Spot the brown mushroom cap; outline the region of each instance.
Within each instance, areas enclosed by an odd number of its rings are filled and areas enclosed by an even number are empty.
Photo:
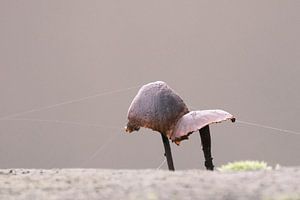
[[[133,100],[128,111],[128,122],[126,128],[126,132],[138,131],[140,127],[149,128],[155,131],[157,131],[163,134],[179,145],[180,141],[187,139],[190,134],[212,123],[215,123],[230,119],[234,122],[235,118],[228,112],[221,110],[206,110],[189,112],[188,108],[180,97],[165,83],[161,81],[157,81],[143,86]]]
[[[149,128],[153,130],[165,134],[169,138],[170,138],[177,122],[182,116],[189,112],[188,108],[180,97],[165,83],[161,81],[157,81],[143,86],[133,100],[129,108],[128,113],[128,121],[126,129],[127,132],[131,132],[137,130],[141,127]]]

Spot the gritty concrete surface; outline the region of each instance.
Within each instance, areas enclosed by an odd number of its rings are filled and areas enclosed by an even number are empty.
[[[162,170],[120,170],[98,169],[53,169],[49,170],[37,169],[4,169],[0,170],[0,199],[11,200],[40,200],[44,199],[55,200],[60,199],[67,200],[82,199],[95,200],[110,199],[114,200],[127,199],[131,200],[144,199],[154,200],[159,199],[177,199],[230,200],[254,200],[258,199],[267,200],[300,200],[300,168],[284,168],[273,170],[246,172],[225,172],[194,170],[177,171],[173,172]]]

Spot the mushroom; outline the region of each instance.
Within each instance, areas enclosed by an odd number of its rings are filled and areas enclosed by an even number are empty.
[[[212,160],[211,151],[211,141],[209,125],[215,123],[230,119],[233,123],[236,119],[228,112],[221,110],[210,110],[192,111],[190,112],[183,100],[179,96],[178,94],[164,82],[160,81],[156,81],[142,86],[138,93],[133,100],[129,108],[127,116],[128,120],[127,126],[125,127],[126,132],[130,133],[134,131],[138,131],[140,127],[149,128],[160,133],[163,141],[169,170],[175,170],[174,168],[169,139],[179,145],[182,140],[188,139],[189,135],[199,130],[201,141],[205,159],[205,168],[212,171],[214,167]]]

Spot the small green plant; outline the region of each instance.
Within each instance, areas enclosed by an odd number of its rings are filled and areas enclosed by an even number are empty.
[[[277,196],[270,198],[265,198],[265,200],[300,200],[300,194],[289,194],[287,195],[282,195],[275,197]]]
[[[231,162],[225,165],[222,165],[218,170],[222,172],[229,172],[242,171],[246,171],[263,170],[268,170],[273,169],[269,166],[268,166],[266,162],[256,161],[239,161],[235,162]]]

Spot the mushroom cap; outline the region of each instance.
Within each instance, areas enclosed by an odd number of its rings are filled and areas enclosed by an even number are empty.
[[[170,138],[178,120],[184,115],[188,113],[189,111],[187,107],[181,98],[165,83],[161,81],[157,81],[145,85],[140,89],[138,93],[133,100],[129,108],[128,113],[128,121],[126,129],[127,132],[137,131],[141,127],[149,128],[155,131],[157,131],[165,135]]]
[[[179,144],[181,140],[186,139],[187,139],[189,134],[202,128],[206,126],[207,125],[214,123],[218,123],[229,119],[234,123],[235,119],[233,115],[223,110],[218,109],[216,110],[210,110],[192,111],[186,114],[179,119],[174,129],[174,130],[170,140],[175,141],[176,144]]]
[[[182,140],[187,139],[190,134],[202,128],[207,125],[224,121],[230,118],[233,123],[235,120],[234,116],[223,110],[215,110],[189,111],[187,107],[183,101],[167,84],[161,81],[156,81],[142,86],[138,93],[133,100],[128,111],[128,122],[126,128],[126,132],[138,131],[140,127],[149,128],[155,131],[157,131],[165,135],[178,145],[179,145]]]

